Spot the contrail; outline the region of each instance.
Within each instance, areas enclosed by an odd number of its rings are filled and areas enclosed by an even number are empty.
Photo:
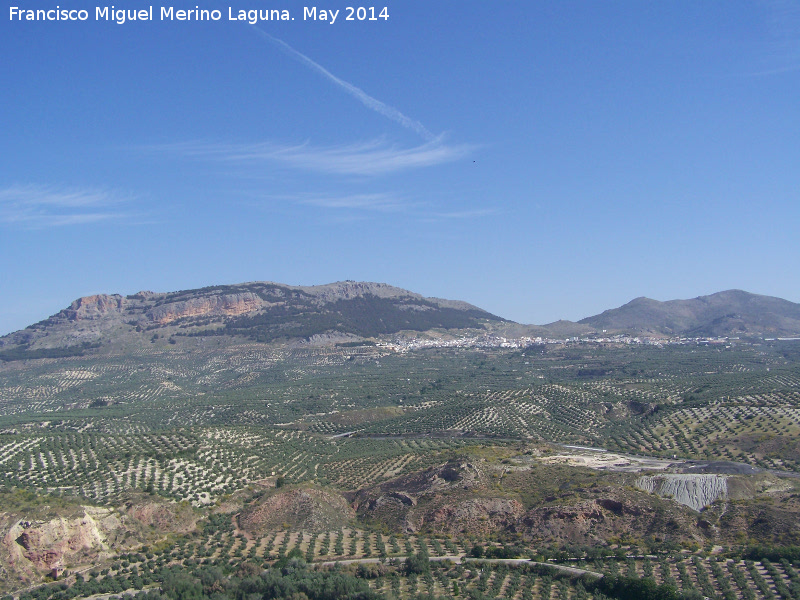
[[[266,33],[254,26],[253,29],[269,41],[277,45],[282,50],[306,66],[319,73],[349,94],[358,100],[368,108],[384,116],[417,133],[427,141],[431,141],[437,138],[419,122],[406,116],[396,109],[370,96],[359,88],[337,77],[319,64],[282,41]]]

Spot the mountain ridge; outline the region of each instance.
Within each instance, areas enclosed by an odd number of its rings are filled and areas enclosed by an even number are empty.
[[[172,344],[179,338],[229,336],[257,342],[271,342],[304,339],[326,343],[351,342],[409,331],[452,330],[479,330],[509,337],[541,337],[564,338],[613,332],[655,336],[732,337],[737,335],[792,336],[800,333],[800,304],[734,289],[686,300],[660,301],[641,296],[623,305],[576,322],[561,320],[544,325],[525,325],[509,321],[463,301],[432,298],[388,284],[348,280],[313,286],[288,285],[267,281],[214,286],[171,292],[142,291],[125,296],[118,294],[97,294],[81,297],[51,317],[0,338],[0,350],[20,349],[26,357],[46,357],[48,350],[79,354],[103,344],[123,342],[138,344],[167,336]]]

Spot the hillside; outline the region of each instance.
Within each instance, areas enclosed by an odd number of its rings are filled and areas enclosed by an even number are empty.
[[[436,328],[447,329],[482,328],[485,323],[500,323],[505,320],[464,302],[431,298],[385,284],[347,281],[324,285],[305,287],[263,282],[218,286],[167,293],[141,292],[128,296],[102,294],[78,298],[68,307],[47,319],[0,339],[0,348],[8,359],[77,356],[96,346],[110,343],[138,345],[162,337],[236,337],[250,341],[263,342],[322,336],[334,341],[344,342],[404,331],[425,331]]]
[[[730,290],[688,300],[674,300],[663,302],[643,297],[637,298],[619,308],[608,310],[598,315],[582,319],[577,323],[601,330],[688,336],[726,336],[749,335],[784,336],[796,335],[800,330],[800,305],[780,298],[758,295],[738,290]]]

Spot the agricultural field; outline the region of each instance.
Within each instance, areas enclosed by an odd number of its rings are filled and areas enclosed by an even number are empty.
[[[448,452],[480,440],[530,441],[595,446],[625,453],[689,459],[727,460],[778,471],[800,472],[800,367],[780,355],[780,348],[746,344],[725,348],[701,346],[605,348],[589,344],[553,348],[537,346],[525,351],[434,349],[396,355],[378,347],[295,349],[247,344],[212,350],[156,348],[138,355],[82,357],[9,363],[0,367],[0,484],[112,502],[129,489],[141,489],[198,505],[211,503],[249,483],[278,475],[292,482],[312,481],[349,490],[431,465]]]
[[[30,505],[3,501],[5,558],[0,555],[0,588],[23,600],[68,600],[62,581],[82,595],[152,589],[177,573],[202,579],[202,570],[216,568],[233,578],[242,568],[273,569],[291,558],[315,573],[333,561],[354,561],[335,568],[386,597],[599,598],[608,593],[577,574],[550,568],[557,563],[605,575],[604,580],[645,579],[689,598],[798,598],[798,562],[746,555],[751,546],[790,547],[800,540],[800,370],[791,342],[639,346],[587,343],[534,345],[524,349],[430,348],[401,353],[377,345],[312,347],[188,338],[174,343],[159,338],[134,353],[103,353],[0,363],[0,492],[39,498]],[[675,498],[635,487],[642,474],[693,473],[697,469],[727,478],[727,492],[698,513]],[[90,550],[45,550],[49,532],[82,520],[92,525]],[[518,556],[551,565],[467,561],[475,546],[502,547],[512,544]],[[571,456],[569,446],[594,448],[609,460]],[[40,586],[52,566],[68,572],[44,591]],[[410,556],[425,556],[423,571],[411,573],[403,561]]]

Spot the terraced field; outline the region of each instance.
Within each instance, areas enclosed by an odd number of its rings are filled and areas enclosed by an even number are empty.
[[[769,469],[800,471],[800,369],[771,347],[744,345],[730,347],[604,348],[591,344],[532,351],[433,349],[397,355],[380,348],[290,348],[247,344],[213,349],[156,347],[139,355],[83,357],[11,363],[0,367],[0,484],[83,496],[102,502],[114,501],[126,489],[137,488],[202,505],[253,482],[278,474],[291,481],[316,481],[349,490],[435,463],[442,455],[484,437],[593,445],[630,453],[734,460]],[[355,431],[356,437],[335,437]]]
[[[169,433],[106,433],[89,428],[81,431],[59,431],[60,427],[45,426],[40,430],[0,437],[0,480],[4,485],[36,489],[44,492],[80,496],[101,502],[114,503],[126,490],[137,489],[152,492],[177,500],[187,500],[197,505],[208,504],[253,482],[279,475],[296,482],[312,480],[348,489],[353,489],[436,463],[443,453],[464,445],[462,440],[439,439],[401,440],[341,439],[335,440],[293,429],[215,426],[186,429]]]

